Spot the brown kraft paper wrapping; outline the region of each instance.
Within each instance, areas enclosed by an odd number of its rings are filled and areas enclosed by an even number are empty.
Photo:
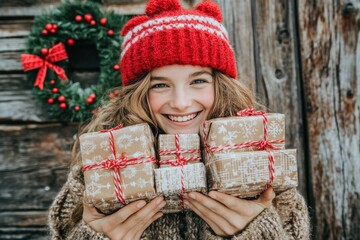
[[[264,125],[262,116],[247,116],[245,117],[234,117],[218,118],[205,121],[200,130],[202,141],[204,141],[204,133],[206,136],[206,141],[202,144],[206,144],[210,147],[222,147],[226,145],[241,144],[248,142],[259,141],[264,140]],[[285,115],[277,113],[267,113],[266,116],[268,120],[267,127],[267,141],[278,140],[285,140]],[[249,148],[231,149],[226,149],[222,152],[233,152],[256,151],[256,147],[247,147]],[[205,151],[205,162],[211,161],[213,154],[214,153]],[[274,143],[273,146],[281,149],[285,149],[285,143]]]
[[[84,172],[85,186],[85,190],[87,201],[104,213],[109,213],[123,206],[117,199],[114,186],[114,174],[112,169],[92,169]],[[118,158],[124,153],[128,159],[134,158],[138,158],[142,156],[150,156],[155,158],[153,134],[147,124],[140,124],[126,127],[112,131],[114,138],[115,148]],[[121,185],[123,193],[123,197],[127,203],[140,199],[150,199],[156,196],[153,169],[156,168],[156,164],[148,162],[130,166],[120,169],[120,173]],[[109,132],[94,132],[84,134],[80,136],[80,146],[83,166],[98,163],[106,159],[113,159],[113,154],[110,145]],[[142,158],[135,161],[144,161],[149,160],[149,158]]]
[[[213,160],[206,165],[208,177],[209,190],[216,190],[235,196],[244,198],[247,197],[255,197],[265,190],[266,186],[270,179],[269,172],[269,153],[266,151],[254,151],[252,152],[240,152],[218,153],[214,153]],[[297,187],[298,183],[296,153],[296,149],[287,149],[285,150],[275,150],[270,153],[274,156],[274,165],[275,169],[274,180],[271,184],[275,192],[280,192],[290,188]]]

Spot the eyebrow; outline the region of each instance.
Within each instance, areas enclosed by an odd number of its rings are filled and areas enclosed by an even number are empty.
[[[195,72],[189,75],[190,78],[196,77],[204,74],[210,75],[212,78],[212,74],[210,72],[203,70],[205,71],[201,71]],[[151,80],[163,80],[168,78],[165,77],[157,76],[153,76],[152,75]]]

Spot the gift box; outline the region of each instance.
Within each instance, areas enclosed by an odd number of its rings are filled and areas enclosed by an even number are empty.
[[[203,163],[195,163],[182,166],[178,166],[161,168],[155,169],[155,178],[157,193],[166,196],[179,195],[185,192],[194,192],[192,191],[206,192],[206,180],[205,167]]]
[[[200,132],[203,143],[206,150],[204,153],[205,157],[204,162],[211,161],[214,153],[223,152],[233,152],[256,151],[261,144],[265,136],[267,141],[273,145],[273,147],[280,149],[284,149],[285,145],[284,141],[285,137],[285,118],[284,114],[272,113],[265,114],[266,119],[266,126],[264,123],[264,115],[248,116],[240,116],[212,119],[203,122]]]
[[[115,210],[130,202],[141,199],[150,199],[156,196],[153,170],[157,168],[155,156],[153,135],[148,124],[139,124],[122,128],[117,128],[102,132],[87,133],[80,136],[80,146],[83,166],[85,185],[85,192],[87,201],[92,204],[99,210],[104,213],[110,213]]]
[[[159,136],[159,158],[160,168],[155,169],[155,178],[157,193],[163,195],[167,203],[166,207],[162,210],[165,213],[180,212],[188,209],[183,205],[182,196],[185,192],[197,191],[206,193],[207,186],[206,181],[205,167],[201,161],[200,143],[199,134],[163,134]]]
[[[269,164],[269,154],[271,154],[274,160],[274,169],[272,182],[270,183],[275,192],[280,192],[290,188],[297,187],[298,183],[296,153],[296,149],[288,149],[284,150],[264,151],[242,152],[237,152],[219,153],[215,155],[211,162],[206,164],[209,187],[210,190],[217,190],[234,196],[243,197],[254,197],[264,191],[271,178]]]
[[[184,158],[189,163],[195,163],[200,162],[201,158],[200,145],[200,139],[198,134],[160,134],[158,139],[159,157],[159,161],[160,167],[170,167],[170,162],[175,163],[177,162],[177,158]]]

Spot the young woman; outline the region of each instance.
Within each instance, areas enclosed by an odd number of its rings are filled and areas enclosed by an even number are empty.
[[[241,109],[253,107],[257,105],[252,94],[236,79],[235,57],[228,41],[226,30],[221,24],[221,11],[215,3],[207,1],[200,4],[193,10],[183,10],[177,0],[149,0],[146,10],[146,15],[135,17],[123,29],[124,40],[121,64],[123,87],[120,96],[102,108],[89,124],[82,129],[79,134],[115,127],[120,123],[126,126],[146,122],[152,127],[155,137],[159,133],[198,133],[200,125],[204,120],[219,117],[233,116]],[[73,161],[68,179],[50,209],[50,231],[53,239],[219,239],[225,237],[233,239],[308,239],[310,230],[307,208],[304,200],[294,188],[276,195],[270,187],[257,200],[245,200],[215,191],[210,192],[208,196],[197,192],[187,193],[184,201],[193,211],[163,215],[160,209],[167,204],[161,196],[147,202],[140,200],[129,204],[108,216],[98,213],[94,207],[83,203],[84,182],[81,170],[81,158],[77,139],[73,149]]]

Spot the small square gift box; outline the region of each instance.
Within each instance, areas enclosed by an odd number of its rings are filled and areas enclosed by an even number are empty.
[[[87,201],[103,213],[110,213],[130,202],[141,199],[150,199],[156,196],[153,170],[157,167],[154,148],[154,142],[153,135],[148,125],[144,123],[125,127],[119,126],[115,128],[98,132],[87,133],[80,136],[80,147],[82,159],[85,184],[85,192]]]
[[[186,192],[198,191],[201,192],[206,192],[206,178],[204,165],[201,161],[200,144],[199,134],[163,134],[159,136],[159,159],[160,168],[155,169],[155,178],[157,193],[164,195],[167,205],[162,211],[166,213],[173,212],[178,212],[184,210],[182,195]]]
[[[285,150],[263,151],[241,152],[230,152],[218,154],[215,157],[211,162],[206,165],[208,172],[207,172],[209,187],[210,190],[216,190],[235,196],[243,198],[250,197],[255,197],[265,190],[270,183],[275,192],[280,192],[290,188],[298,187],[297,165],[296,156],[296,149],[285,149]],[[273,158],[273,162],[271,165],[269,161],[269,156]]]

